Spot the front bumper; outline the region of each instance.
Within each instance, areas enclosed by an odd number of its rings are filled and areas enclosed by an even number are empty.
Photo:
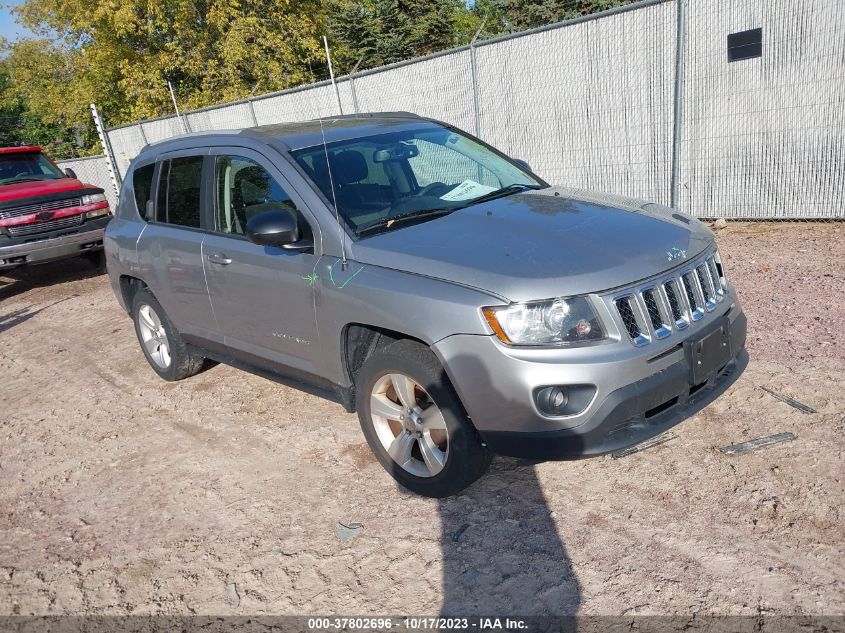
[[[643,441],[677,424],[696,413],[723,393],[739,377],[748,362],[745,350],[746,319],[732,291],[727,310],[687,334],[686,339],[699,339],[724,322],[730,333],[729,360],[696,385],[691,385],[690,364],[682,341],[673,340],[668,348],[645,350],[628,345],[602,345],[569,350],[517,350],[500,345],[493,336],[455,336],[440,341],[435,347],[476,428],[489,448],[497,454],[538,459],[559,459],[593,456],[615,451]],[[558,417],[543,416],[536,407],[532,393],[541,386],[592,384],[596,389],[591,402],[577,415]]]
[[[99,250],[103,248],[103,238],[105,227],[110,219],[110,215],[105,217],[87,221],[78,228],[75,232],[54,236],[47,234],[43,236],[32,236],[29,241],[4,246],[0,242],[0,269],[6,269],[28,264],[41,263],[75,256],[86,252]]]

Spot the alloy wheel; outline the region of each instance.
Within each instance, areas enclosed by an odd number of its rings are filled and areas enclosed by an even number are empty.
[[[167,369],[171,363],[170,345],[163,325],[160,318],[151,306],[144,304],[138,309],[138,322],[142,343],[148,354],[155,364],[162,369]]]
[[[389,373],[376,380],[370,396],[370,411],[373,427],[382,445],[395,463],[411,474],[420,477],[433,477],[442,471],[449,456],[449,433],[443,414],[422,386],[406,375],[399,373]]]

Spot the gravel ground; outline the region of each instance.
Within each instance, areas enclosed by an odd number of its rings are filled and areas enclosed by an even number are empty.
[[[0,614],[435,614],[439,612],[535,614],[842,614],[845,610],[843,447],[845,436],[845,244],[843,224],[730,224],[718,237],[728,273],[737,286],[749,318],[750,367],[726,395],[675,429],[677,439],[628,457],[528,465],[497,458],[489,474],[459,497],[438,501],[414,497],[397,488],[368,453],[355,418],[334,404],[221,365],[176,385],[159,380],[142,358],[129,319],[120,311],[104,276],[96,276],[85,261],[63,262],[0,279]],[[718,447],[787,430],[798,439],[741,455],[723,456]],[[811,405],[818,413],[806,415],[762,392],[761,384]]]

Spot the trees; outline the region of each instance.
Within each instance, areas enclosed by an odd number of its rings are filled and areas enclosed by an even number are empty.
[[[542,26],[567,19],[597,12],[634,1],[635,0],[494,0],[498,4],[501,14],[503,30],[509,32],[519,31]]]
[[[328,25],[337,49],[336,54],[343,69],[348,70],[361,59],[361,68],[375,67],[450,48],[460,43],[458,35],[459,16],[467,11],[466,6],[458,0],[435,0],[428,2],[421,0],[335,0],[328,6]]]
[[[89,103],[96,102],[110,125],[159,115],[172,111],[166,80],[173,82],[181,107],[192,108],[242,98],[252,91],[266,92],[322,79],[326,65],[319,36],[324,30],[322,4],[317,0],[107,0],[95,4],[86,0],[26,0],[15,10],[20,20],[43,39],[23,40],[8,46],[5,64],[10,80],[3,91],[24,98],[28,109],[50,124],[58,124],[70,128],[90,125]]]

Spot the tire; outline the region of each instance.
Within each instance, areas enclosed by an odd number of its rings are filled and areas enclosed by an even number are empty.
[[[140,289],[135,293],[132,303],[132,316],[140,346],[148,362],[160,377],[168,381],[176,381],[195,375],[203,369],[205,359],[194,352],[189,348],[152,293],[146,289]]]
[[[355,379],[356,405],[363,433],[376,458],[400,485],[417,494],[428,497],[440,498],[456,494],[475,481],[486,472],[492,457],[469,420],[459,399],[439,362],[429,348],[415,341],[399,340],[376,352],[365,361]],[[406,406],[412,400],[415,408]]]
[[[98,272],[103,273],[107,272],[105,251],[101,249],[99,250],[84,253],[83,257],[88,260],[97,271]]]

